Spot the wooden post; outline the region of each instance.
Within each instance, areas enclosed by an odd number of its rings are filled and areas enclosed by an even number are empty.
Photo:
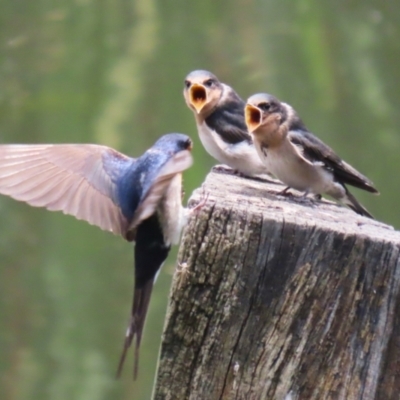
[[[198,203],[205,193],[209,194],[206,206],[191,218],[183,234],[161,347],[159,364],[153,396],[155,400],[273,399],[304,400],[340,399],[387,400],[400,398],[400,233],[385,224],[362,217],[345,208],[327,201],[318,202],[301,199],[298,194],[287,198],[277,195],[283,186],[250,180],[227,174],[211,172],[201,188],[192,195],[191,202]]]

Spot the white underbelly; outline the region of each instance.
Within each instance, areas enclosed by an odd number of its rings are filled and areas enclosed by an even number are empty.
[[[311,163],[306,161],[296,154],[291,154],[286,152],[283,154],[278,151],[267,151],[268,164],[272,173],[285,184],[300,191],[306,191],[318,194],[327,192],[333,184],[333,175],[323,167],[323,165],[319,163]]]
[[[259,157],[253,144],[245,141],[235,144],[231,144],[224,142],[220,136],[214,131],[208,128],[204,121],[198,128],[199,137],[204,147],[209,154],[218,161],[229,166],[234,169],[247,175],[255,175],[268,173],[268,170]]]
[[[172,179],[170,184],[159,207],[159,214],[162,226],[165,243],[169,245],[178,243],[181,235],[181,231],[185,223],[185,211],[182,205],[182,174],[176,174],[176,176]]]

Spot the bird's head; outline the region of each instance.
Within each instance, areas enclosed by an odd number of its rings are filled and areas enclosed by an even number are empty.
[[[183,92],[186,103],[190,109],[192,109],[196,114],[205,116],[211,112],[217,105],[222,95],[223,89],[223,85],[217,78],[217,77],[210,72],[202,70],[196,70],[187,75],[184,82],[184,90]]]
[[[255,139],[259,139],[265,141],[270,141],[267,139],[278,139],[285,131],[281,129],[287,120],[288,114],[286,105],[273,96],[272,95],[261,93],[263,94],[255,94],[248,99],[245,108],[245,121],[249,132]]]
[[[179,133],[170,133],[164,135],[159,138],[153,146],[152,149],[158,150],[168,154],[173,155],[183,151],[191,152],[193,146],[193,142],[187,135]]]

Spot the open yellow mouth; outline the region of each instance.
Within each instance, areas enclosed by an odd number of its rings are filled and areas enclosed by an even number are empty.
[[[206,90],[203,86],[198,84],[194,84],[190,89],[190,100],[192,105],[196,110],[198,114],[203,108],[207,101],[207,95]]]
[[[249,104],[247,104],[245,108],[245,119],[247,127],[250,133],[254,132],[260,125],[262,116],[261,111],[256,107]]]

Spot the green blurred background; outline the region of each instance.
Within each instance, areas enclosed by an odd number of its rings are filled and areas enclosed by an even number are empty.
[[[258,91],[267,91],[292,104],[299,112],[310,129],[336,149],[339,154],[373,180],[381,193],[380,198],[357,191],[357,196],[377,218],[399,228],[400,112],[400,2],[356,1],[321,2],[316,0],[232,1],[92,0],[27,1],[3,0],[0,4],[0,143],[89,142],[111,145],[131,156],[138,156],[163,133],[175,131],[191,134],[195,143],[195,164],[185,175],[186,194],[199,186],[214,162],[205,152],[199,143],[192,113],[187,109],[182,96],[183,78],[193,69],[210,69],[223,81],[233,86],[244,98]],[[176,250],[171,255],[157,282],[145,330],[138,382],[132,383],[132,354],[120,381],[114,379],[130,308],[132,292],[132,247],[119,238],[67,216],[37,209],[0,197],[0,400],[38,399],[45,400],[150,399],[159,344]]]

